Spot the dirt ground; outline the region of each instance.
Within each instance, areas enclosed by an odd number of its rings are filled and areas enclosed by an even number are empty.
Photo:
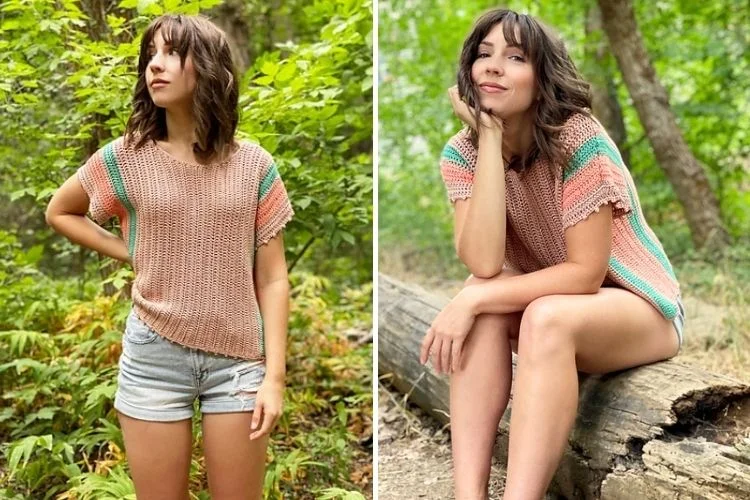
[[[405,402],[403,396],[380,384],[378,393],[379,407],[378,432],[378,499],[383,500],[396,500],[419,499],[444,500],[453,499],[452,465],[448,430],[440,427],[433,419],[419,409]],[[491,473],[490,490],[490,498],[500,498],[505,478],[505,470],[498,464],[493,464]]]
[[[430,417],[388,386],[387,375],[379,385],[378,428],[378,491],[380,500],[428,499],[441,500],[453,499],[452,465],[448,429],[442,428]],[[719,307],[686,295],[683,299],[687,315],[684,332],[685,342],[680,358],[702,368],[742,379],[737,373],[727,373],[726,367],[716,366],[721,360],[708,358],[700,347],[707,338],[720,334],[726,311]],[[462,287],[460,282],[450,282],[414,276],[402,276],[398,279],[418,284],[430,292],[450,298]],[[505,478],[504,464],[493,463],[490,481],[490,498],[497,499],[501,497]]]

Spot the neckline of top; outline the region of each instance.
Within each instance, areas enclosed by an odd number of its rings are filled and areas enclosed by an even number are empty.
[[[192,168],[203,168],[201,169],[219,167],[232,161],[242,150],[244,146],[244,141],[236,140],[238,144],[237,149],[224,159],[218,162],[214,162],[206,164],[202,164],[183,160],[176,157],[164,149],[155,141],[149,141],[150,146],[160,154],[169,160]]]

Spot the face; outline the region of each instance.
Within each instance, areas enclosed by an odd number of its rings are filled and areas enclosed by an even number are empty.
[[[531,64],[520,47],[508,46],[503,33],[502,24],[498,22],[479,45],[477,57],[472,66],[471,77],[478,90],[481,108],[491,110],[494,115],[507,119],[528,112],[536,98],[536,87],[534,71]]]
[[[149,93],[157,106],[165,108],[188,105],[192,102],[192,96],[196,83],[196,73],[190,54],[186,57],[184,69],[182,68],[179,53],[163,40],[161,28],[154,33],[154,38],[148,48],[149,62],[146,72],[146,81]]]

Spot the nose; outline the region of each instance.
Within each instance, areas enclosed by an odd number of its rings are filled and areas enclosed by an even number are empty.
[[[499,60],[495,58],[491,58],[486,67],[487,74],[488,73],[500,75],[504,74],[504,68],[502,64]]]
[[[163,66],[162,57],[160,53],[158,53],[153,56],[149,62],[148,67],[151,69],[152,73],[158,73],[164,70]]]

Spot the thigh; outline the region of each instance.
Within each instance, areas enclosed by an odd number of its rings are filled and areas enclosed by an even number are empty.
[[[202,353],[199,358],[204,375],[199,386],[199,397],[201,405],[201,411],[203,415],[217,413],[250,412],[254,411],[256,394],[265,376],[265,364],[263,360],[242,360],[209,353]]]
[[[595,294],[577,295],[553,295],[540,298],[530,304],[524,313],[523,324],[527,321],[526,315],[536,317],[528,321],[540,325],[549,325],[548,331],[569,338],[574,343],[577,367],[579,371],[592,374],[600,374],[629,368],[670,358],[675,355],[678,349],[679,339],[671,320],[667,319],[645,299],[625,289],[605,287]],[[521,342],[526,331],[521,327]]]
[[[127,319],[122,342],[122,353],[119,360],[119,370],[114,405],[119,412],[136,419],[163,422],[183,420],[193,418],[193,403],[197,394],[196,382],[192,367],[190,350],[168,340],[161,336],[147,325],[132,310]]]
[[[118,417],[123,434],[126,454],[138,500],[188,500],[188,484],[192,445],[192,419],[170,422],[157,422],[136,419],[118,412]]]
[[[252,412],[239,412],[235,413],[215,413],[203,414],[202,429],[207,470],[210,492],[212,500],[253,500],[260,499],[262,494],[268,436],[251,441],[249,437]]]

